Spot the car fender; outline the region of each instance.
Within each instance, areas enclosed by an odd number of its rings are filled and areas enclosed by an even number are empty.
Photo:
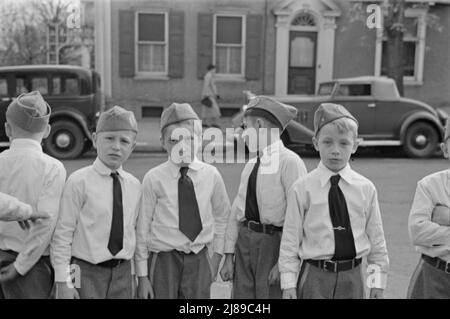
[[[314,135],[314,131],[294,120],[291,120],[285,129],[289,137],[289,141],[294,144],[303,144],[307,145],[312,144],[312,138]]]
[[[420,112],[415,112],[412,114],[406,117],[406,118],[402,123],[400,127],[400,141],[403,141],[406,134],[407,128],[414,122],[418,121],[422,121],[431,122],[437,129],[442,140],[444,132],[442,125],[437,117],[430,113],[425,111],[418,111]]]
[[[86,118],[85,117],[82,113],[75,111],[77,110],[60,108],[51,113],[50,121],[51,121],[57,118],[69,118],[75,121],[82,129],[85,135],[88,139],[92,141],[92,135],[88,127]]]

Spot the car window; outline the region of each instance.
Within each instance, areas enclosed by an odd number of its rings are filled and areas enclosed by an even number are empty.
[[[0,78],[0,95],[1,97],[8,96],[8,88],[7,79],[3,78]]]
[[[30,88],[29,81],[28,82],[25,76],[17,76],[16,79],[16,96],[20,95],[21,94],[30,92]]]
[[[38,91],[43,95],[48,95],[48,81],[47,77],[43,76],[31,76],[31,87],[33,91]]]
[[[78,76],[70,74],[66,74],[68,75],[57,75],[53,76],[52,83],[53,81],[53,95],[63,95],[67,96],[80,95],[80,88]]]
[[[319,87],[318,95],[331,95],[332,91],[334,87],[335,83],[324,83],[319,86]]]
[[[369,84],[341,84],[336,94],[336,96],[371,96],[371,85]]]

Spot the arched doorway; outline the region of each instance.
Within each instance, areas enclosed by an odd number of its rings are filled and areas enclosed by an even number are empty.
[[[314,94],[316,87],[316,67],[318,24],[315,17],[307,11],[302,11],[293,18],[290,25],[289,36],[288,78],[288,94]]]

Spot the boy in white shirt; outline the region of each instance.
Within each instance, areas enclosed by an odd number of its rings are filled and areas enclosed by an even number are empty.
[[[67,299],[125,299],[133,297],[131,261],[133,257],[136,243],[135,229],[140,197],[140,181],[122,168],[123,163],[127,160],[136,145],[137,124],[134,113],[116,106],[101,114],[93,137],[94,145],[97,150],[97,157],[93,164],[75,171],[68,179],[61,200],[60,215],[51,244],[52,263],[55,269],[56,297]],[[79,279],[80,287],[73,287],[68,281],[71,264],[74,270],[75,282]]]
[[[43,153],[41,143],[50,133],[49,121],[51,109],[37,90],[29,93],[21,95],[9,105],[6,114],[7,121],[5,125],[6,132],[11,142],[10,148],[0,154],[0,191],[15,197],[19,200],[29,205],[36,211],[47,214],[49,218],[33,224],[25,232],[17,223],[0,222],[0,293],[4,298],[23,299],[44,299],[50,296],[53,285],[53,276],[49,258],[49,245],[58,216],[60,199],[66,176],[65,168],[61,162]]]
[[[370,275],[374,278],[370,293],[370,298],[382,298],[386,282],[386,276],[388,265],[388,257],[375,185],[371,181],[351,169],[348,163],[351,155],[355,153],[358,145],[357,138],[358,122],[343,106],[329,103],[319,105],[314,117],[315,135],[313,139],[314,147],[319,151],[321,160],[317,168],[295,183],[292,187],[289,198],[280,251],[279,265],[281,274],[281,283],[284,298],[317,298],[321,299],[354,298],[365,298],[362,271],[360,265],[363,257],[367,257],[368,263],[376,272]]]

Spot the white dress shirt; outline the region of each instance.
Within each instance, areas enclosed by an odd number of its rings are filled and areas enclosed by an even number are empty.
[[[66,176],[65,168],[61,162],[43,153],[41,146],[37,141],[30,139],[14,139],[11,144],[10,149],[0,153],[0,191],[15,197],[19,200],[30,205],[35,211],[47,213],[51,218],[31,224],[30,230],[23,230],[16,222],[0,222],[0,250],[11,250],[19,253],[14,264],[17,271],[22,275],[26,274],[42,256],[49,254],[49,245],[58,215],[61,194]]]
[[[280,140],[279,140],[266,147],[262,152],[261,163],[258,169],[256,188],[257,199],[261,223],[277,226],[283,226],[285,217],[288,191],[297,179],[306,175],[307,171],[303,161],[297,154],[286,148]],[[256,162],[256,157],[247,162],[242,172],[238,193],[233,203],[227,229],[225,249],[225,253],[234,253],[236,243],[238,236],[239,223],[245,220],[245,209],[248,180]],[[270,168],[273,164],[274,170],[263,168]]]
[[[8,195],[4,193],[0,193],[0,221],[13,221],[26,220],[30,218],[33,212],[31,206],[20,201],[16,198],[12,196]]]
[[[446,206],[450,208],[450,170],[444,170],[425,177],[417,183],[417,187],[409,217],[409,231],[411,240],[417,251],[431,257],[439,257],[450,263],[450,226],[443,226],[431,221],[432,213],[433,209],[438,205]]]
[[[124,230],[123,249],[113,256],[108,249],[108,243],[110,235],[113,211],[113,179],[110,175],[112,171],[97,157],[92,165],[80,169],[71,174],[66,183],[61,201],[60,215],[51,244],[51,257],[53,266],[55,270],[55,282],[65,282],[68,275],[68,267],[73,256],[93,264],[97,264],[112,259],[125,259],[129,260],[133,258],[136,242],[135,230],[140,198],[140,181],[120,167],[118,171],[122,192]]]
[[[179,230],[178,181],[180,174],[180,168],[169,160],[150,170],[144,177],[142,193],[141,208],[138,220],[137,232],[136,265],[136,275],[145,277],[148,273],[147,260],[149,256],[149,251],[156,252],[176,250],[187,253],[193,252],[197,253],[207,245],[212,245],[213,251],[223,255],[224,247],[224,235],[230,211],[230,203],[222,177],[217,169],[213,166],[195,159],[189,166],[187,174],[192,179],[202,223],[202,230],[193,243]]]
[[[368,265],[378,265],[382,275],[387,273],[389,263],[376,189],[373,183],[368,179],[352,170],[348,165],[337,173],[331,171],[320,162],[317,168],[309,173],[306,177],[297,181],[293,186],[289,195],[287,209],[280,250],[279,265],[281,276],[281,288],[286,289],[296,287],[301,260],[313,259],[318,260],[329,260],[333,257],[335,248],[334,233],[329,211],[328,200],[328,195],[330,187],[330,177],[337,174],[341,176],[339,186],[345,196],[356,249],[356,258],[367,256]],[[380,280],[381,286],[376,288],[384,288],[385,280]]]

